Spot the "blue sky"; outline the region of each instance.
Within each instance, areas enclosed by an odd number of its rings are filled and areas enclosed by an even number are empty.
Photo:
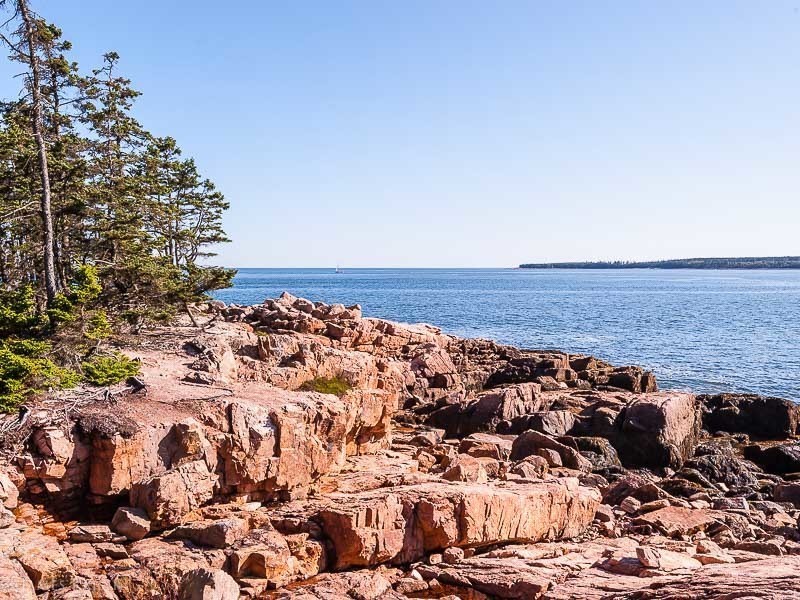
[[[86,70],[98,64],[102,52],[113,49],[122,55],[121,67],[143,94],[135,113],[153,133],[174,136],[232,202],[225,226],[234,242],[221,249],[220,262],[236,266],[509,266],[528,261],[661,258],[695,256],[800,254],[800,0],[651,2],[410,0],[213,2],[205,0],[110,2],[106,0],[33,0],[34,8],[62,27],[75,46],[74,57]],[[16,93],[12,72],[5,64],[0,72],[3,95]]]

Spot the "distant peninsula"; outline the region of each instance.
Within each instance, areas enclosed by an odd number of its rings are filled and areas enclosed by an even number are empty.
[[[632,261],[604,261],[537,263],[520,264],[519,268],[526,269],[800,269],[800,256],[784,256],[782,257],[745,257],[723,258],[693,258],[638,262]]]

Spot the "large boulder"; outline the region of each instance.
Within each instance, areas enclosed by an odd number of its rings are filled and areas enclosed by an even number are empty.
[[[590,461],[595,471],[618,468],[622,466],[617,452],[613,445],[605,438],[599,437],[573,437],[569,440],[576,445],[582,456]]]
[[[32,582],[37,592],[48,592],[71,585],[75,577],[75,573],[68,557],[59,543],[52,537],[31,530],[23,532],[14,548],[14,554]]]
[[[657,391],[657,385],[655,376],[650,372],[645,371],[639,367],[630,367],[616,367],[608,377],[608,385],[636,393],[648,393]]]
[[[530,352],[526,351],[508,361],[499,369],[494,372],[488,380],[486,386],[493,387],[504,385],[537,381],[539,377],[547,376],[561,383],[578,380],[577,373],[571,368],[568,355],[560,352]]]
[[[333,496],[329,506],[321,510],[318,516],[325,534],[334,548],[336,569],[392,563],[401,564],[416,560],[428,553],[451,547],[479,547],[512,541],[533,542],[573,537],[583,532],[592,521],[601,499],[598,490],[581,487],[576,479],[566,478],[557,482],[470,484],[427,483],[351,495]]]
[[[474,433],[462,439],[459,445],[458,451],[463,454],[467,454],[476,458],[485,457],[501,460],[507,460],[510,455],[514,438],[510,436],[482,433]]]
[[[626,407],[621,419],[620,428],[611,441],[617,449],[621,461],[626,467],[679,468],[685,460],[691,457],[698,442],[701,426],[701,414],[693,394],[673,392],[659,392],[640,396]]]
[[[556,436],[563,436],[569,434],[576,422],[576,418],[572,412],[565,410],[549,410],[531,413],[517,419],[513,424],[513,429],[518,433],[528,430],[534,430],[547,435]]]
[[[122,598],[173,598],[177,596],[185,576],[190,572],[199,569],[218,568],[223,565],[219,557],[182,541],[169,542],[159,538],[146,538],[126,546],[132,560],[127,563],[131,566],[136,565],[144,569],[144,573],[138,573],[124,585],[128,588],[133,587],[133,593],[119,594]],[[160,593],[155,594],[146,589],[154,584]],[[115,589],[124,582],[115,577],[113,581]]]
[[[445,430],[446,437],[463,437],[476,432],[494,432],[503,429],[502,425],[528,414],[540,410],[542,406],[541,387],[536,383],[523,383],[489,390],[470,400],[444,406],[432,412],[427,419],[428,424]]]
[[[785,439],[796,434],[800,420],[800,407],[792,401],[780,398],[759,396],[752,394],[725,394],[697,396],[703,408],[703,427],[711,432],[745,433],[754,437],[770,439]]]
[[[753,444],[745,447],[743,451],[744,457],[758,465],[766,471],[770,473],[781,475],[800,472],[800,444],[783,444],[768,446],[764,446]]]
[[[696,600],[718,600],[730,598],[739,598],[751,600],[796,600],[800,598],[800,579],[796,576],[800,565],[800,556],[791,556],[752,561],[742,564],[712,564],[700,569],[695,569],[688,573],[684,572],[668,579],[664,579],[657,585],[648,585],[635,594],[626,594],[625,597],[631,597],[643,600],[684,600],[690,598]]]
[[[297,572],[297,561],[292,555],[286,539],[276,531],[268,530],[254,532],[253,537],[243,541],[236,547],[230,557],[230,571],[235,578],[255,577],[267,580],[272,587],[282,587],[296,578]]]
[[[194,545],[223,549],[228,548],[247,534],[249,529],[248,524],[244,519],[237,517],[228,517],[219,519],[195,521],[178,527],[172,530],[169,535],[170,538],[190,540]]]
[[[536,566],[534,561],[526,561],[512,556],[503,558],[475,556],[453,565],[442,564],[424,565],[418,568],[423,578],[437,582],[439,586],[443,584],[460,593],[450,597],[465,598],[490,598],[523,600],[539,598],[558,581],[558,572],[553,569],[547,569]]]
[[[33,583],[19,563],[4,556],[0,556],[0,600],[36,600],[37,596]]]
[[[12,510],[18,506],[19,495],[19,491],[5,470],[0,470],[0,504],[7,509]]]
[[[238,598],[240,593],[240,587],[231,576],[219,569],[214,570],[205,568],[201,568],[190,571],[183,576],[179,592],[179,600],[229,600]]]
[[[393,590],[391,578],[389,573],[374,570],[362,569],[357,571],[336,573],[325,573],[291,589],[275,592],[273,597],[279,600],[342,600],[347,599],[370,600],[405,600],[409,597]]]
[[[746,492],[755,490],[758,486],[758,470],[753,464],[734,456],[722,454],[708,454],[691,459],[685,463],[685,467],[696,470],[709,481],[715,484],[722,483],[732,491]]]
[[[540,454],[541,449],[555,452],[559,456],[562,464],[566,467],[585,472],[592,471],[592,463],[577,450],[558,441],[551,437],[537,431],[531,430],[519,435],[513,443],[510,459],[516,461],[523,459],[529,456]]]
[[[117,533],[124,536],[130,540],[135,541],[142,539],[150,533],[152,525],[146,510],[132,507],[119,507],[112,518],[111,528]]]
[[[144,509],[149,516],[153,527],[167,527],[181,523],[184,517],[212,498],[218,477],[210,472],[203,461],[194,461],[171,470],[163,474],[135,484],[132,488],[130,498],[134,507]]]
[[[777,502],[783,502],[793,504],[796,508],[800,508],[800,483],[793,482],[791,483],[784,483],[776,485],[773,491],[774,500]]]

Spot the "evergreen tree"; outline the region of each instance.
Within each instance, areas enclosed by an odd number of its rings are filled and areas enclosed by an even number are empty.
[[[30,9],[28,0],[13,0],[14,11],[19,18],[19,26],[14,32],[11,39],[4,36],[4,40],[11,51],[11,59],[24,64],[27,71],[25,75],[26,88],[30,95],[30,121],[31,131],[37,148],[40,207],[42,239],[43,272],[44,284],[48,306],[52,306],[61,287],[56,275],[55,262],[55,241],[51,205],[51,191],[48,158],[48,152],[44,128],[44,102],[42,87],[46,69],[42,55],[53,41],[49,31]],[[1,0],[0,6],[11,4],[11,0]]]
[[[222,227],[222,215],[229,205],[211,181],[201,175],[194,160],[183,156],[174,138],[153,136],[133,116],[134,101],[140,94],[119,71],[119,56],[112,51],[104,55],[102,66],[83,76],[69,57],[71,46],[58,27],[33,12],[30,0],[0,0],[0,8],[10,10],[9,35],[0,35],[10,51],[10,60],[25,66],[21,97],[0,103],[0,354],[14,369],[0,369],[0,408],[7,408],[45,384],[65,384],[76,379],[63,366],[82,372],[86,380],[104,385],[134,368],[120,357],[101,353],[102,340],[127,322],[136,331],[150,321],[167,318],[206,298],[208,291],[230,286],[232,270],[205,265],[216,245],[228,241]]]

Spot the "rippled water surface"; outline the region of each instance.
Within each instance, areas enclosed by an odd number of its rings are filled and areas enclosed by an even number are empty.
[[[639,364],[655,370],[661,386],[699,391],[750,391],[800,400],[800,271],[528,270],[389,270],[348,270],[337,275],[333,269],[241,269],[232,288],[215,294],[226,303],[254,304],[287,290],[310,299],[349,304],[360,302],[366,315],[407,322],[430,322],[456,335],[489,338],[527,348],[550,348],[589,353],[618,364]]]

